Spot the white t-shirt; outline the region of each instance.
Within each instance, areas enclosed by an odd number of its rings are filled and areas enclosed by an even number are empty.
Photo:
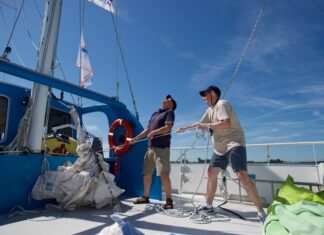
[[[212,123],[220,121],[229,118],[231,123],[231,127],[227,128],[219,128],[213,129],[213,134],[212,139],[215,153],[218,155],[222,155],[232,148],[238,146],[245,146],[245,138],[244,133],[236,114],[231,105],[225,100],[219,100],[216,104],[208,108],[199,122],[206,123]]]

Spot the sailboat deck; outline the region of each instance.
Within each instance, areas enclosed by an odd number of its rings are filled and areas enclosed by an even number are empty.
[[[150,210],[147,209],[147,204],[133,205],[133,198],[126,198],[119,201],[121,212],[114,212],[110,206],[99,210],[86,208],[81,208],[74,211],[46,210],[31,211],[11,216],[2,216],[0,220],[0,234],[34,234],[32,235],[44,234],[48,235],[53,234],[80,234],[84,235],[97,234],[104,228],[113,224],[114,222],[109,215],[116,214],[123,218],[125,222],[129,222],[133,226],[145,234],[198,234],[202,235],[207,234],[221,234],[225,235],[234,234],[262,234],[262,225],[256,216],[255,207],[251,204],[231,202],[226,203],[222,207],[237,213],[245,219],[243,220],[233,213],[229,213],[222,209],[217,208],[215,214],[227,216],[230,218],[217,219],[208,223],[195,223],[188,217],[174,217],[156,212],[154,209]],[[193,210],[191,195],[173,195],[175,209]],[[203,196],[195,196],[195,207],[203,201]],[[164,202],[151,200],[152,203],[162,203]],[[221,201],[216,201],[215,205],[221,204]]]

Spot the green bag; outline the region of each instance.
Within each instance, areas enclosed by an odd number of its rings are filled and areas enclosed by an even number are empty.
[[[263,229],[263,234],[268,235],[302,235],[306,234],[319,235],[324,235],[324,191],[322,191],[315,193],[305,188],[296,186],[292,177],[288,175],[287,179],[281,186],[273,202],[269,207],[267,211],[268,216],[267,217]]]
[[[324,205],[324,191],[321,191],[317,193],[312,192],[312,191],[305,188],[296,186],[293,179],[289,174],[286,180],[282,185],[279,190],[276,197],[275,196],[275,200],[280,202],[284,204],[288,204],[289,205],[294,204],[302,200],[310,201]]]

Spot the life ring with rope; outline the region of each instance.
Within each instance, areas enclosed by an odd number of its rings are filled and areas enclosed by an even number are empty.
[[[130,147],[129,143],[128,145],[128,141],[131,137],[132,139],[133,133],[132,128],[129,122],[123,119],[116,119],[111,125],[109,129],[108,140],[109,145],[112,151],[117,154],[123,154],[127,152]],[[124,134],[121,134],[117,137],[115,137],[115,130],[121,127],[125,130]],[[118,145],[116,144],[116,140],[118,137]]]

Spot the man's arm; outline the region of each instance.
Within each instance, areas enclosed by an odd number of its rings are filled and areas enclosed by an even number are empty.
[[[211,129],[224,128],[229,128],[231,125],[230,119],[228,118],[217,122],[211,123],[195,123],[186,127],[179,128],[177,129],[177,133],[180,133],[185,131],[190,130],[197,128],[207,130],[211,128]]]
[[[171,132],[173,125],[174,124],[168,123],[166,124],[162,127],[152,131],[147,135],[148,140],[150,140],[154,138],[155,137],[153,136],[160,135]]]
[[[129,143],[132,144],[133,144],[138,141],[147,136],[149,131],[148,132],[148,128],[145,129],[139,134],[135,137],[129,140]]]
[[[207,130],[211,128],[212,129],[223,128],[223,129],[231,127],[231,122],[229,118],[227,118],[225,119],[217,122],[211,123],[200,123],[198,124],[198,128]]]
[[[179,128],[175,131],[178,133],[184,132],[188,130],[191,130],[197,128],[197,127],[199,124],[200,123],[195,123],[188,126]]]

